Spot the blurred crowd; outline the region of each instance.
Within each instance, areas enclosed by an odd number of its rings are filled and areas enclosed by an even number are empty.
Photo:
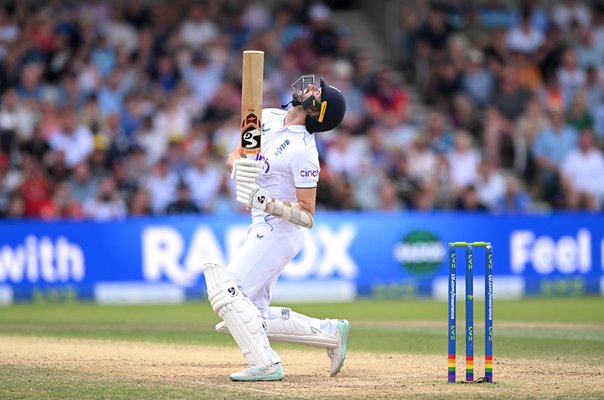
[[[522,212],[558,209],[574,209],[601,211],[604,204],[604,16],[604,2],[571,0],[541,1],[528,0],[440,1],[406,1],[403,16],[404,35],[402,39],[403,59],[402,68],[412,80],[428,110],[428,122],[414,125],[424,134],[419,134],[422,160],[431,159],[433,178],[426,184],[429,207],[445,204],[462,209],[482,209],[505,212]],[[418,153],[415,142],[408,154],[410,171]]]
[[[197,213],[228,213],[241,210],[233,195],[233,185],[224,167],[225,158],[239,140],[241,52],[246,49],[265,50],[264,107],[278,107],[291,99],[291,85],[301,74],[314,73],[345,92],[348,113],[339,129],[317,135],[321,166],[317,200],[318,210],[472,210],[519,214],[546,209],[602,209],[604,198],[604,104],[602,81],[604,70],[604,3],[561,0],[540,5],[533,1],[407,1],[402,4],[402,65],[391,66],[371,59],[359,45],[351,27],[335,25],[329,2],[290,0],[271,2],[244,0],[193,0],[108,2],[99,0],[52,0],[40,2],[19,1],[0,7],[0,215],[6,218],[86,218],[105,220],[134,216]]]

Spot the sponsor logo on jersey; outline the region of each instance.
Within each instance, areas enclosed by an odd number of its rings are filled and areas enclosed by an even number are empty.
[[[315,178],[318,177],[319,171],[320,170],[301,170],[300,172],[300,176],[303,177],[311,177]]]
[[[286,139],[282,144],[278,146],[274,154],[276,156],[278,156],[282,154],[284,149],[290,144],[290,140],[288,139]]]

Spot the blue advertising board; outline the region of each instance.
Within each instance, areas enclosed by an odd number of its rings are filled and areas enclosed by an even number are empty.
[[[322,213],[316,214],[316,226],[307,232],[305,248],[286,268],[275,290],[275,300],[349,300],[359,296],[389,297],[426,296],[446,299],[447,283],[447,243],[451,241],[487,241],[493,244],[496,297],[516,297],[526,295],[568,295],[601,294],[604,290],[604,215],[569,213],[527,216],[497,216],[486,214],[431,213]],[[3,221],[0,225],[0,303],[56,296],[67,293],[70,298],[91,299],[101,302],[181,301],[204,296],[206,286],[200,268],[206,261],[226,265],[245,237],[250,217],[234,214],[226,216],[197,216],[130,219],[112,222],[72,221],[53,222],[35,221]],[[483,265],[478,261],[475,266],[475,279],[480,282]],[[475,291],[480,298],[481,285],[477,282]],[[475,249],[475,259],[480,260],[480,251]]]

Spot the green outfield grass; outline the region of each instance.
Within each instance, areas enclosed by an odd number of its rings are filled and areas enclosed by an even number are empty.
[[[0,309],[0,334],[129,340],[188,344],[232,345],[232,339],[227,335],[217,335],[214,331],[214,324],[219,321],[207,303],[189,303],[182,305],[116,306],[103,306],[92,304],[45,305],[20,304]],[[553,347],[571,357],[580,357],[599,354],[604,364],[604,298],[598,297],[580,298],[530,299],[519,301],[497,301],[494,308],[495,348],[499,355],[514,356],[540,356],[542,352]],[[446,337],[446,303],[427,300],[380,301],[363,300],[352,303],[307,304],[287,305],[298,311],[310,316],[348,318],[354,325],[354,349],[364,351],[417,353],[436,354],[442,350]],[[475,320],[478,325],[483,320],[483,303],[475,302]],[[458,325],[463,322],[465,305],[458,304]],[[482,330],[477,329],[477,340],[480,344]],[[458,345],[462,346],[463,336],[459,336]],[[547,325],[557,322],[562,324],[551,326]]]
[[[0,308],[0,335],[100,339],[199,345],[233,346],[232,337],[214,333],[214,325],[218,320],[207,302],[178,305],[118,306],[103,306],[92,304],[21,304]],[[538,298],[519,301],[496,301],[494,311],[495,338],[494,343],[495,357],[547,360],[554,357],[591,363],[599,367],[604,366],[604,297],[586,297],[582,298]],[[446,358],[446,303],[427,300],[396,300],[380,301],[363,300],[350,303],[308,304],[288,305],[300,312],[311,316],[346,318],[352,322],[353,332],[350,343],[351,351],[440,355]],[[185,386],[171,391],[170,386],[128,381],[108,384],[93,377],[89,379],[74,378],[69,375],[41,369],[28,372],[30,382],[44,388],[41,398],[163,398],[167,389],[173,398],[195,398]],[[12,367],[0,368],[0,398],[30,398],[20,389],[24,384],[22,370]],[[475,302],[476,325],[480,326],[483,316],[483,303]],[[476,354],[482,354],[482,330],[476,328]],[[460,329],[464,316],[464,307],[459,303],[458,322]],[[464,344],[463,333],[458,336],[459,355]],[[302,348],[277,343],[276,348]],[[78,397],[78,389],[94,395]],[[57,384],[57,376],[64,381],[67,385]],[[45,376],[53,384],[44,385]],[[111,389],[113,395],[102,391]]]

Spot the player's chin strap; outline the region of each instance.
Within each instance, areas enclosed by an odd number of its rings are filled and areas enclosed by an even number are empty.
[[[287,204],[280,200],[276,199],[272,199],[267,205],[265,211],[269,214],[288,221],[299,226],[311,229],[314,222],[311,214],[306,210],[302,209],[298,202],[291,202]]]

